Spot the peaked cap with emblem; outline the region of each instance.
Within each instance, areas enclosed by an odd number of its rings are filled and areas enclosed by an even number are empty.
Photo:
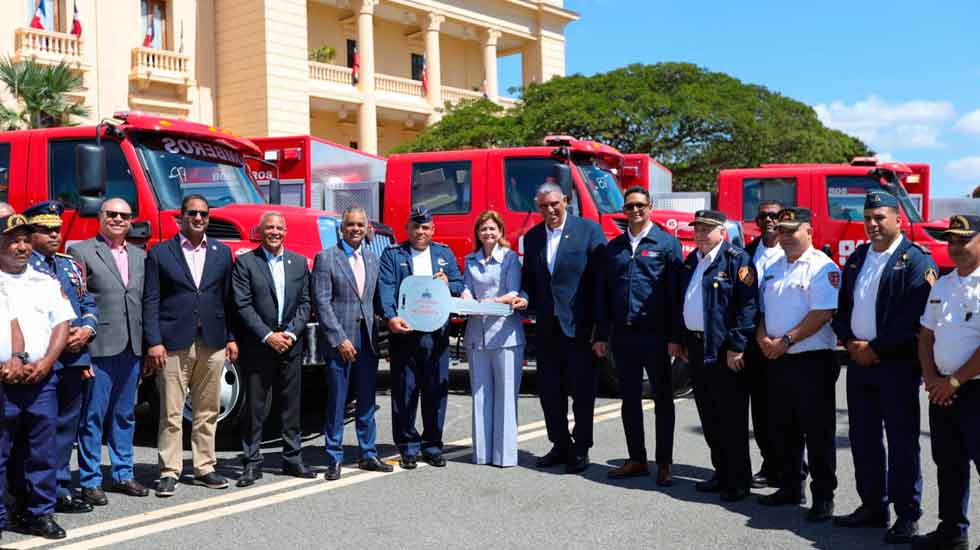
[[[969,237],[976,235],[980,230],[980,216],[970,215],[955,215],[950,218],[948,229],[942,233],[942,238],[946,239],[951,235],[955,235]]]
[[[420,224],[423,224],[432,222],[432,216],[429,210],[425,207],[417,207],[412,210],[409,216],[409,221]]]
[[[884,207],[888,207],[898,209],[898,203],[897,198],[893,195],[884,191],[873,190],[867,193],[865,198],[864,209],[872,209]]]
[[[62,221],[61,216],[64,211],[64,205],[59,201],[45,201],[34,205],[24,211],[23,214],[27,219],[27,223],[34,226],[53,227],[58,227],[62,226]]]
[[[727,219],[724,213],[714,210],[698,210],[695,214],[695,219],[688,225],[692,225],[702,224],[714,226],[723,226]]]
[[[811,219],[811,211],[807,208],[785,208],[780,210],[777,216],[777,228],[797,229],[802,223],[810,223]]]
[[[19,214],[13,214],[5,217],[0,217],[0,225],[4,234],[20,229],[31,230],[31,228],[24,216]]]

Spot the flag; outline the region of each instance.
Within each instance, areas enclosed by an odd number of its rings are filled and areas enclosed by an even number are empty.
[[[152,10],[148,10],[146,17],[146,32],[143,43],[143,47],[151,48],[154,38],[154,21],[153,14]]]
[[[359,80],[359,54],[356,45],[353,50],[353,55],[352,78],[353,84],[357,84]]]
[[[73,35],[80,37],[82,33],[82,28],[79,11],[77,5],[77,0],[74,2],[73,19],[71,33]]]
[[[183,20],[181,21],[180,32],[179,53],[183,53],[184,51],[184,27]]]
[[[428,94],[428,68],[426,55],[422,57],[422,69],[421,82],[422,90],[424,94]]]
[[[30,28],[45,30],[44,23],[46,16],[45,0],[39,0],[38,4],[33,17],[30,23]]]

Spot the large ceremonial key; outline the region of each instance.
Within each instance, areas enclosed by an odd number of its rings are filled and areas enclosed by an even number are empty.
[[[406,321],[413,330],[424,332],[436,331],[445,325],[451,313],[470,316],[505,316],[513,313],[510,304],[486,302],[452,297],[448,287],[443,281],[429,276],[409,276],[403,280],[399,289],[397,315]]]

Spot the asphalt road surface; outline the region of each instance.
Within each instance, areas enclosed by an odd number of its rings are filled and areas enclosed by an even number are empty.
[[[884,529],[841,529],[828,524],[812,525],[803,521],[804,507],[764,508],[752,498],[735,504],[722,503],[716,495],[696,493],[693,482],[709,477],[708,456],[692,399],[678,400],[675,440],[675,486],[659,489],[651,477],[610,482],[605,473],[622,462],[626,453],[617,399],[599,399],[596,404],[595,445],[591,454],[593,465],[582,475],[562,475],[559,470],[535,470],[534,458],[550,449],[538,401],[532,394],[520,398],[520,465],[507,469],[470,464],[470,397],[461,391],[450,396],[445,433],[449,466],[441,470],[421,463],[417,470],[378,474],[345,467],[340,481],[301,480],[278,475],[280,465],[276,440],[270,438],[265,447],[265,477],[251,488],[215,491],[182,483],[173,498],[131,498],[109,493],[110,504],[86,515],[58,515],[69,536],[63,541],[48,541],[10,532],[3,533],[3,548],[195,548],[199,549],[298,548],[635,548],[680,549],[739,548],[768,549],[806,548],[845,549],[888,548],[881,541]],[[838,513],[849,513],[858,503],[853,481],[853,465],[848,445],[843,372],[838,385]],[[924,412],[921,441],[925,480],[923,532],[936,526],[936,475],[930,452],[927,420]],[[137,480],[151,485],[156,478],[156,456],[151,429],[141,429],[137,439]],[[320,471],[324,466],[323,439],[314,433],[321,419],[311,402],[305,421],[305,461]],[[394,455],[390,434],[390,402],[385,390],[379,393],[379,452],[386,457]],[[232,479],[240,472],[236,442],[225,437],[219,445],[219,471]],[[645,401],[648,450],[652,457],[653,403]],[[345,433],[349,462],[357,458],[352,424]],[[970,517],[980,520],[975,497]],[[980,529],[972,527],[972,541],[980,541]],[[758,452],[752,444],[754,466],[758,467]],[[184,471],[192,470],[188,451]]]

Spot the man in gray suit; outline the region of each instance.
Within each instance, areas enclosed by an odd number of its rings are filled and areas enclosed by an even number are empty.
[[[353,383],[356,399],[356,430],[360,451],[359,468],[370,471],[391,472],[393,467],[380,461],[375,447],[376,427],[374,416],[378,361],[374,347],[374,300],[380,260],[363,244],[368,224],[363,208],[353,207],[345,211],[342,221],[342,240],[337,246],[322,251],[316,255],[312,276],[314,304],[319,321],[319,340],[325,340],[328,360],[326,371],[327,391],[324,433],[328,464],[324,477],[329,481],[339,479],[343,453],[343,413],[348,384]]]
[[[126,242],[133,215],[130,205],[121,198],[110,198],[102,204],[99,215],[100,230],[98,236],[70,246],[68,251],[84,269],[88,292],[93,295],[100,313],[96,336],[89,345],[94,375],[90,400],[82,415],[78,435],[79,444],[78,457],[82,499],[95,506],[107,505],[108,500],[102,489],[101,452],[104,422],[108,418],[109,432],[106,437],[111,464],[112,485],[109,490],[143,498],[149,491],[134,479],[133,456],[134,409],[141,367],[142,341],[142,303],[145,251]]]

